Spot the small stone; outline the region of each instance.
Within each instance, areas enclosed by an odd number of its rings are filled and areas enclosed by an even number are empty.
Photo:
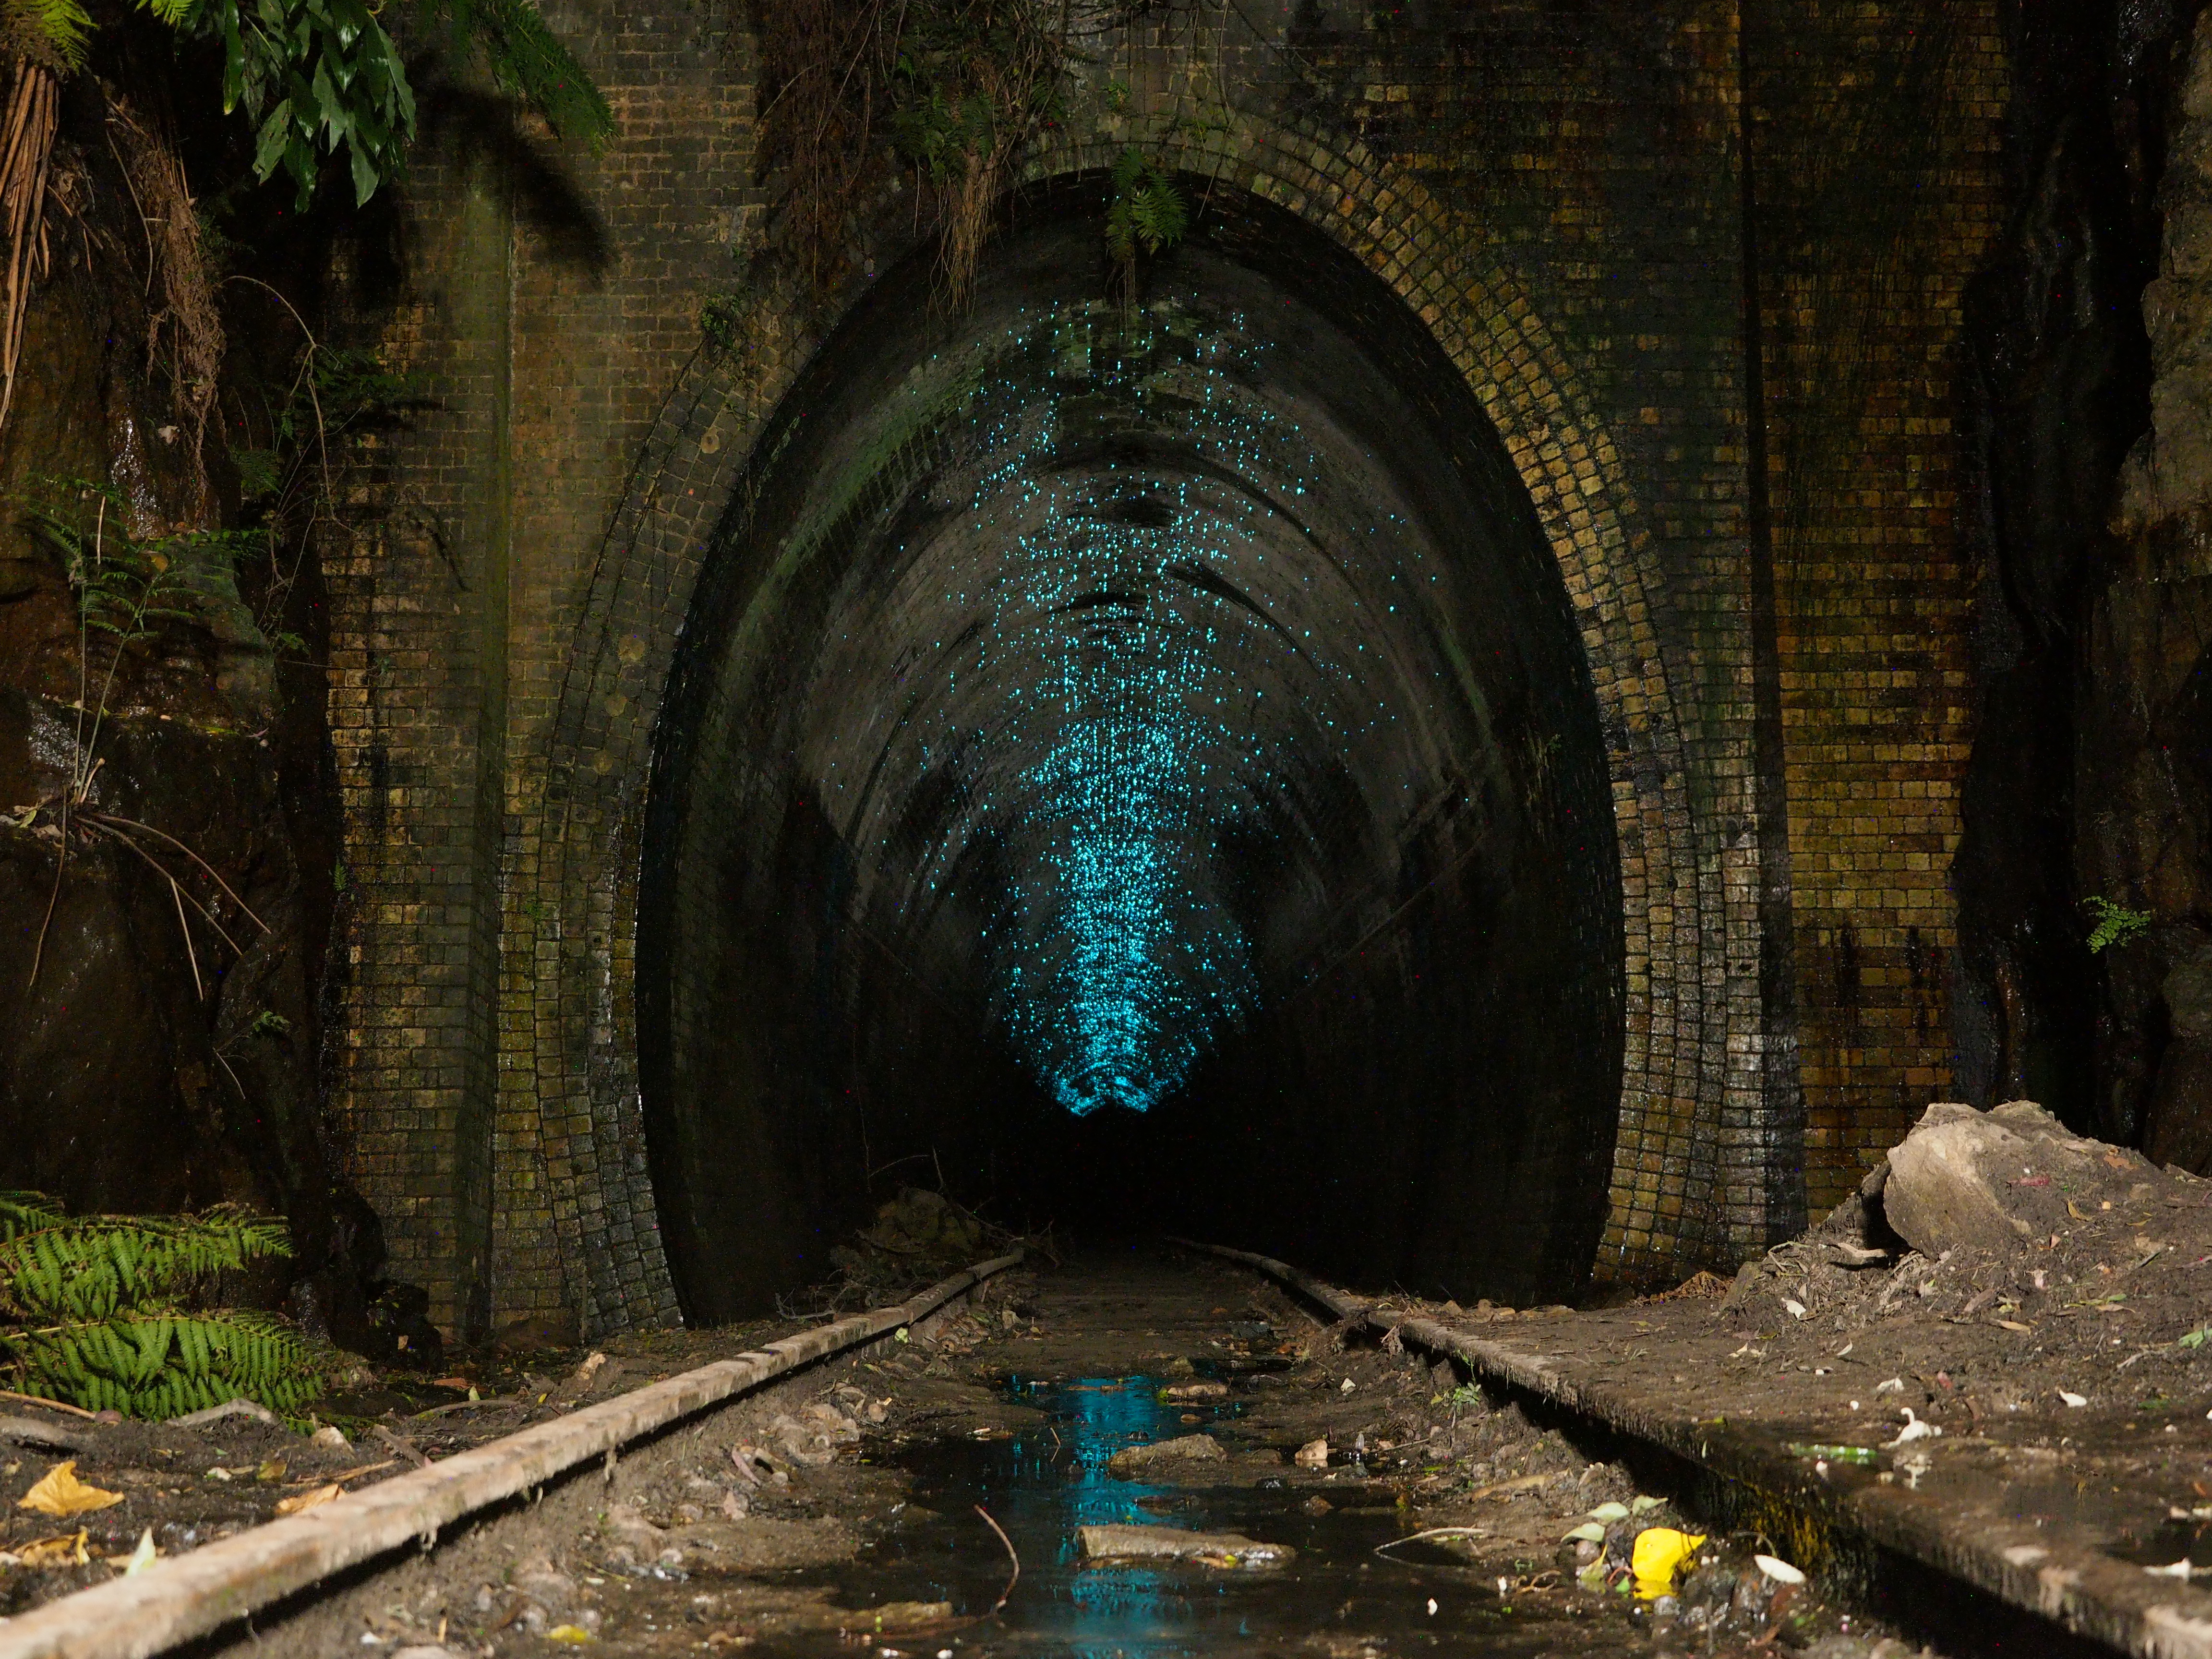
[[[1173,1528],[1132,1525],[1096,1525],[1079,1528],[1079,1539],[1084,1557],[1093,1559],[1158,1559],[1188,1561],[1214,1567],[1243,1569],[1270,1568],[1286,1565],[1297,1553],[1291,1547],[1261,1542],[1239,1534],[1193,1532]]]

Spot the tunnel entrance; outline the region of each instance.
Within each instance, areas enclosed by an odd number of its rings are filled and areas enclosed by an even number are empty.
[[[1523,1302],[1564,1294],[1586,1273],[1604,1217],[1621,1081],[1624,975],[1619,859],[1601,718],[1564,586],[1523,486],[1465,382],[1400,298],[1329,239],[1267,203],[1194,181],[1206,200],[1184,243],[1147,270],[1141,306],[1110,297],[1097,187],[1067,184],[1036,196],[989,252],[966,312],[933,304],[933,263],[911,258],[860,301],[779,406],[711,542],[658,731],[644,840],[637,978],[642,1094],[662,1237],[687,1317],[734,1318],[828,1271],[827,1248],[902,1179],[935,1184],[1012,1222],[1197,1231],[1426,1291]]]

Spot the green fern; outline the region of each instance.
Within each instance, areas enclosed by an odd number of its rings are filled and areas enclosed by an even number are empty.
[[[65,1213],[40,1194],[25,1191],[0,1191],[0,1243],[12,1241],[24,1234],[58,1225],[65,1220]]]
[[[240,1270],[255,1258],[290,1254],[284,1223],[223,1207],[203,1216],[63,1218],[0,1243],[0,1315],[29,1320],[95,1320],[179,1294],[222,1272]]]
[[[2109,948],[2125,945],[2148,928],[2152,919],[2151,912],[2130,908],[2101,896],[2094,896],[2083,900],[2083,906],[2090,910],[2095,922],[2087,941],[2088,950],[2094,954]]]
[[[1188,225],[1188,206],[1171,175],[1133,146],[1128,146],[1117,161],[1112,173],[1114,196],[1107,216],[1106,240],[1114,259],[1125,265],[1133,264],[1139,245],[1147,254],[1155,254],[1181,241]]]
[[[596,148],[614,133],[614,116],[598,87],[547,26],[535,0],[426,0],[423,21],[434,26],[442,21],[459,46],[476,46],[496,83],[533,106],[563,138],[582,138]]]
[[[52,66],[68,73],[80,68],[84,61],[92,21],[77,0],[5,0],[0,6],[0,40],[27,56],[50,61]]]
[[[246,1311],[201,1310],[191,1305],[218,1274],[240,1270],[254,1260],[291,1253],[284,1223],[228,1206],[178,1217],[99,1216],[71,1218],[41,1194],[0,1192],[0,1371],[19,1392],[147,1419],[173,1417],[244,1395],[286,1415],[296,1415],[321,1392],[316,1353],[298,1334],[271,1316]]]

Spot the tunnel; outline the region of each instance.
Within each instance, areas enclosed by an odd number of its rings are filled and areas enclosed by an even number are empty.
[[[660,1234],[688,1319],[742,1317],[829,1272],[827,1251],[899,1184],[936,1187],[1006,1226],[1091,1237],[1196,1234],[1428,1294],[1525,1304],[1566,1298],[1587,1281],[1607,1206],[1621,1089],[1625,977],[1620,865],[1603,720],[1565,586],[1523,483],[1465,380],[1403,300],[1340,246],[1277,205],[1195,179],[1189,232],[1130,279],[1107,255],[1098,180],[1036,188],[1010,207],[963,304],[950,304],[927,252],[889,269],[833,329],[757,441],[711,538],[659,722],[643,826],[636,981],[642,1103]]]

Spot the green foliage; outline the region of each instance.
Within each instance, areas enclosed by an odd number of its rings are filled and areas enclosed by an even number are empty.
[[[237,1271],[256,1258],[290,1254],[285,1223],[223,1206],[199,1216],[49,1218],[47,1224],[0,1243],[0,1317],[31,1322],[104,1320],[160,1306],[220,1273]],[[23,1193],[14,1197],[43,1206],[41,1195]]]
[[[281,459],[275,450],[240,446],[231,450],[232,458],[239,473],[242,499],[251,503],[276,495],[283,482],[283,469]]]
[[[252,169],[264,182],[282,168],[295,183],[298,207],[304,209],[314,192],[322,155],[346,152],[357,204],[400,168],[403,149],[416,131],[413,95],[398,50],[364,0],[141,0],[142,4],[185,34],[220,39],[224,51],[222,101],[226,114],[241,109],[258,128]]]
[[[283,1413],[296,1413],[320,1392],[319,1369],[307,1343],[281,1322],[265,1314],[196,1308],[218,1275],[291,1250],[283,1222],[224,1206],[198,1216],[70,1218],[40,1194],[0,1193],[0,1367],[16,1391],[144,1418],[167,1418],[244,1395]]]
[[[423,21],[433,28],[443,24],[459,56],[474,46],[496,82],[537,110],[561,137],[586,140],[596,149],[614,131],[613,114],[599,88],[548,27],[534,0],[428,0]]]
[[[702,305],[700,318],[701,331],[711,343],[724,353],[736,350],[741,341],[745,318],[751,303],[749,295],[725,293],[710,295]]]
[[[79,478],[46,479],[45,493],[22,501],[32,532],[60,554],[85,629],[111,635],[120,647],[150,635],[166,623],[191,622],[198,597],[222,583],[240,558],[264,546],[264,535],[258,530],[191,531],[142,543],[129,533],[127,504],[113,488]]]
[[[256,1015],[249,1028],[253,1036],[284,1036],[289,1034],[292,1029],[291,1022],[285,1017],[273,1010],[263,1010]]]
[[[2195,1349],[2203,1346],[2209,1337],[2212,1337],[2212,1325],[2196,1328],[2177,1339],[2179,1346],[2185,1349]]]
[[[10,1242],[26,1234],[63,1224],[66,1213],[40,1194],[21,1191],[0,1191],[0,1244]]]
[[[1138,247],[1152,255],[1181,241],[1188,225],[1189,208],[1171,175],[1132,145],[1119,156],[1112,173],[1113,196],[1107,216],[1106,238],[1109,252],[1124,267],[1133,264]]]
[[[1057,52],[1039,38],[1036,20],[1022,0],[933,0],[901,13],[905,26],[890,69],[890,137],[896,153],[934,185],[951,185],[1059,112]]]
[[[2130,908],[2101,896],[2092,896],[2082,902],[2095,921],[2087,939],[2087,947],[2092,953],[2127,944],[2147,929],[2152,919],[2150,911]]]
[[[82,65],[92,21],[77,0],[0,0],[0,42],[26,55],[49,61],[60,70],[72,71]]]

